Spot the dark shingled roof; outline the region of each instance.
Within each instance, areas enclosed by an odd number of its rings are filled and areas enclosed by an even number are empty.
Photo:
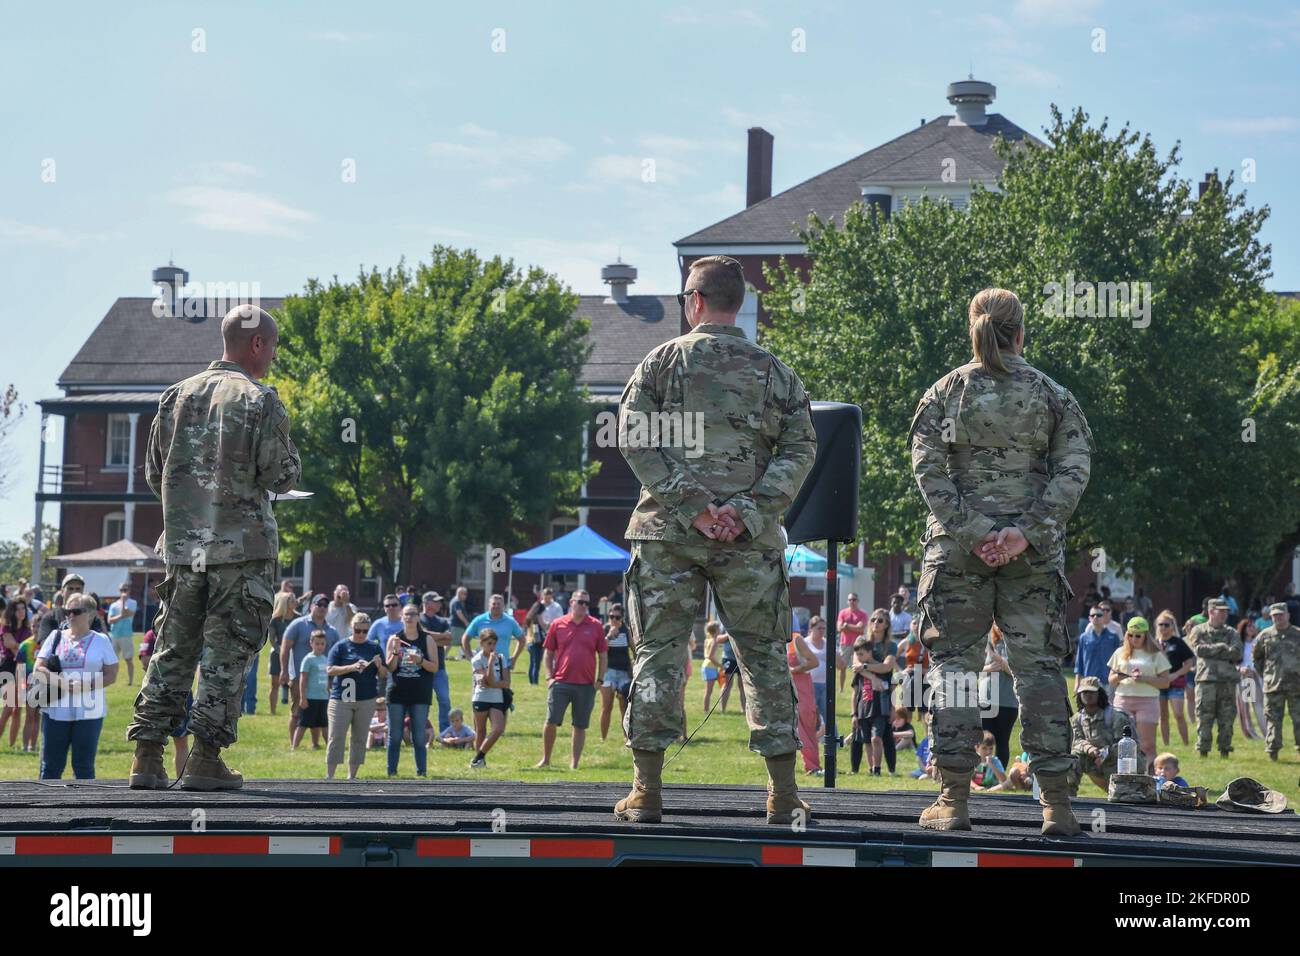
[[[58,387],[167,386],[199,372],[223,353],[220,326],[225,310],[211,301],[204,310],[205,318],[154,317],[152,297],[122,297],[117,300],[59,377]],[[280,308],[282,298],[261,298],[258,304],[267,311]]]
[[[675,295],[629,295],[627,303],[609,303],[604,296],[580,296],[577,314],[590,321],[591,354],[580,378],[581,382],[589,386],[609,385],[624,386],[639,362],[654,348],[680,334],[680,314]]]
[[[1007,140],[1041,142],[1000,114],[990,114],[984,126],[947,125],[952,116],[941,116],[891,141],[677,241],[674,245],[703,244],[777,244],[798,242],[795,230],[804,226],[811,212],[840,223],[843,213],[861,197],[861,183],[940,183],[946,157],[955,159],[958,182],[990,182],[996,179],[1005,164],[992,150],[992,144],[998,133]]]
[[[116,301],[58,379],[59,388],[125,388],[146,386],[165,387],[200,371],[222,354],[220,327],[223,311],[214,303],[206,312],[211,318],[156,318],[152,311],[154,298],[124,297]],[[640,360],[657,345],[679,334],[679,315],[675,296],[632,295],[625,304],[606,303],[604,296],[580,296],[577,314],[591,321],[592,354],[579,379],[588,386],[623,386]],[[259,305],[268,310],[279,309],[283,298],[262,298]]]

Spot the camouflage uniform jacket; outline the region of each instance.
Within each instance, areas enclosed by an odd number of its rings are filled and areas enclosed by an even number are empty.
[[[1111,766],[1118,758],[1118,754],[1113,748],[1122,739],[1125,728],[1130,731],[1130,735],[1136,737],[1136,730],[1127,714],[1118,710],[1111,704],[1090,716],[1082,707],[1071,719],[1071,752],[1080,757],[1086,757],[1086,746],[1091,745],[1102,751],[1109,746],[1112,750],[1103,766]]]
[[[945,533],[969,552],[974,552],[985,534],[1014,524],[1021,530],[1040,561],[1054,563],[1063,575],[1066,524],[1088,483],[1094,440],[1083,412],[1069,391],[1013,353],[1001,354],[1010,374],[1000,379],[985,373],[977,361],[950,371],[927,391],[918,404],[910,434],[913,470],[930,511],[923,543]]]
[[[238,364],[218,360],[203,371],[168,388],[162,396],[150,432],[145,475],[149,488],[162,500],[164,529],[155,548],[168,564],[191,564],[201,554],[204,564],[222,564],[261,559],[278,559],[278,532],[267,491],[287,492],[300,478],[301,462],[290,435],[288,415],[274,388],[254,381]]]
[[[1207,622],[1196,626],[1186,638],[1186,642],[1196,655],[1197,659],[1195,679],[1198,683],[1204,681],[1240,681],[1238,666],[1243,658],[1243,644],[1236,630],[1226,624],[1216,627]]]
[[[1258,633],[1253,645],[1252,662],[1255,669],[1263,677],[1263,688],[1265,692],[1276,692],[1284,689],[1300,691],[1300,627],[1291,625],[1280,631],[1274,626],[1269,626]]]
[[[784,548],[785,540],[780,523],[814,461],[817,449],[809,402],[800,380],[792,370],[733,326],[705,323],[651,351],[633,373],[622,396],[619,417],[619,447],[643,488],[625,534],[626,539],[709,545],[710,540],[692,527],[692,521],[712,503],[732,503],[747,529],[735,542],[763,548]],[[666,435],[669,425],[680,432]]]

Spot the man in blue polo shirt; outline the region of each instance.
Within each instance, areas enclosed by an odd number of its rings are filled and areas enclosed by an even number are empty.
[[[483,629],[491,629],[498,635],[498,652],[513,670],[517,658],[525,645],[519,640],[523,635],[523,630],[513,616],[505,613],[504,598],[499,594],[493,594],[490,599],[489,610],[475,617],[466,630],[466,638],[475,639]],[[511,653],[510,644],[511,638],[516,639],[516,648]]]
[[[368,640],[376,643],[381,649],[386,647],[388,637],[403,631],[404,627],[401,618],[401,609],[403,605],[397,594],[386,594],[383,599],[384,617],[378,618],[372,623],[367,636]]]
[[[1075,694],[1083,677],[1090,676],[1097,678],[1103,687],[1108,686],[1110,672],[1109,661],[1122,642],[1122,636],[1110,624],[1110,608],[1099,603],[1089,610],[1089,623],[1080,635],[1075,657],[1074,670]]]

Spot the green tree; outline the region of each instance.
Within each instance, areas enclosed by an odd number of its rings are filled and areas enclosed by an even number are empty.
[[[14,429],[20,422],[26,407],[19,402],[17,389],[11,383],[0,395],[0,498],[7,491],[12,480],[14,469],[13,452],[8,446],[8,441]]]
[[[303,488],[315,494],[309,501],[283,502],[278,510],[287,550],[341,548],[366,559],[390,582],[409,573],[412,546],[436,536],[456,550],[478,541],[508,548],[525,540],[526,528],[574,505],[582,481],[581,430],[590,410],[578,377],[588,353],[586,322],[574,316],[577,298],[541,269],[517,270],[512,262],[438,246],[427,264],[361,273],[353,283],[309,281],[303,294],[287,299],[280,315],[280,353],[272,379],[290,412],[293,436],[303,458]]]
[[[31,573],[34,538],[33,530],[29,529],[22,534],[21,542],[7,541],[0,542],[0,582],[14,584],[20,579],[28,579]],[[42,567],[58,550],[59,530],[51,525],[42,525]]]
[[[1285,432],[1282,332],[1264,355],[1250,346],[1282,320],[1272,297],[1262,289],[1270,258],[1256,237],[1268,211],[1248,209],[1230,179],[1198,201],[1191,183],[1177,177],[1178,148],[1161,158],[1149,138],[1127,128],[1112,133],[1077,110],[1067,120],[1055,109],[1043,144],[996,144],[1007,163],[996,190],[976,189],[965,212],[925,199],[884,220],[860,207],[846,215],[843,226],[813,220],[804,236],[814,265],[806,278],[787,265],[769,273],[774,289],[764,299],[774,318],[764,342],[801,372],[814,397],[860,403],[865,413],[861,524],[865,543],[874,556],[914,550],[925,520],[922,501],[911,476],[906,434],[922,391],[949,369],[970,359],[966,309],[972,294],[990,284],[1015,290],[1026,307],[1026,356],[1079,398],[1099,443],[1092,479],[1071,528],[1072,547],[1102,547],[1112,568],[1130,566],[1154,574],[1193,561],[1231,574],[1274,552],[1283,534],[1300,524],[1294,496],[1281,508],[1248,492],[1252,476],[1276,446],[1242,441],[1243,420],[1251,415],[1276,438]],[[1151,289],[1149,323],[1137,299],[1112,314],[1096,316],[1103,282]],[[1267,460],[1280,487],[1295,481],[1298,464]],[[1079,294],[1076,308],[1061,311],[1055,290],[1070,284]],[[1264,515],[1284,528],[1270,532],[1259,526]],[[1242,545],[1240,528],[1259,531]]]

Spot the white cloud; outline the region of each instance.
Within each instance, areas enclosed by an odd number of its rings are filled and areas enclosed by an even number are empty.
[[[724,107],[722,111],[723,119],[734,126],[745,128],[760,126],[775,134],[808,128],[814,124],[818,116],[817,112],[809,106],[804,98],[791,94],[782,94],[774,105],[767,107],[761,112],[753,112],[731,107]]]
[[[1057,88],[1060,84],[1060,78],[1054,73],[1023,60],[1010,59],[1002,62],[997,68],[999,75],[1008,86],[1019,88],[1027,87],[1038,88]],[[992,109],[997,110],[995,105]]]
[[[263,177],[263,173],[255,167],[239,161],[204,161],[196,165],[193,179],[205,185],[229,185],[251,177]]]
[[[1300,130],[1300,120],[1294,117],[1278,116],[1274,117],[1226,119],[1214,119],[1202,121],[1201,127],[1205,132],[1226,133],[1236,135],[1250,135],[1289,132]]]
[[[319,41],[339,43],[346,43],[359,42],[371,39],[372,35],[368,33],[360,33],[335,30],[317,32],[310,34],[310,39]]]
[[[525,164],[554,162],[573,151],[569,145],[556,137],[548,136],[533,137],[508,135],[469,123],[459,127],[460,140],[433,141],[426,148],[427,154],[441,165],[450,167],[481,170],[485,166],[497,168],[517,166]]]
[[[300,233],[293,227],[314,220],[314,215],[267,196],[247,191],[207,185],[192,185],[173,190],[167,194],[167,200],[190,211],[189,221],[209,229],[255,235],[295,237]]]
[[[1014,11],[1016,17],[1023,20],[1056,24],[1077,24],[1089,21],[1100,7],[1100,0],[1016,0]]]
[[[124,238],[121,232],[108,233],[86,233],[68,230],[56,227],[40,226],[9,219],[0,219],[0,239],[14,240],[23,243],[37,243],[69,248],[89,243],[109,241]]]
[[[680,185],[683,177],[697,174],[693,168],[670,156],[657,155],[605,154],[594,158],[589,164],[587,172],[588,179],[598,184],[616,185],[625,184],[637,185],[659,183],[672,186]],[[653,180],[647,180],[643,177],[649,173],[653,173]]]

